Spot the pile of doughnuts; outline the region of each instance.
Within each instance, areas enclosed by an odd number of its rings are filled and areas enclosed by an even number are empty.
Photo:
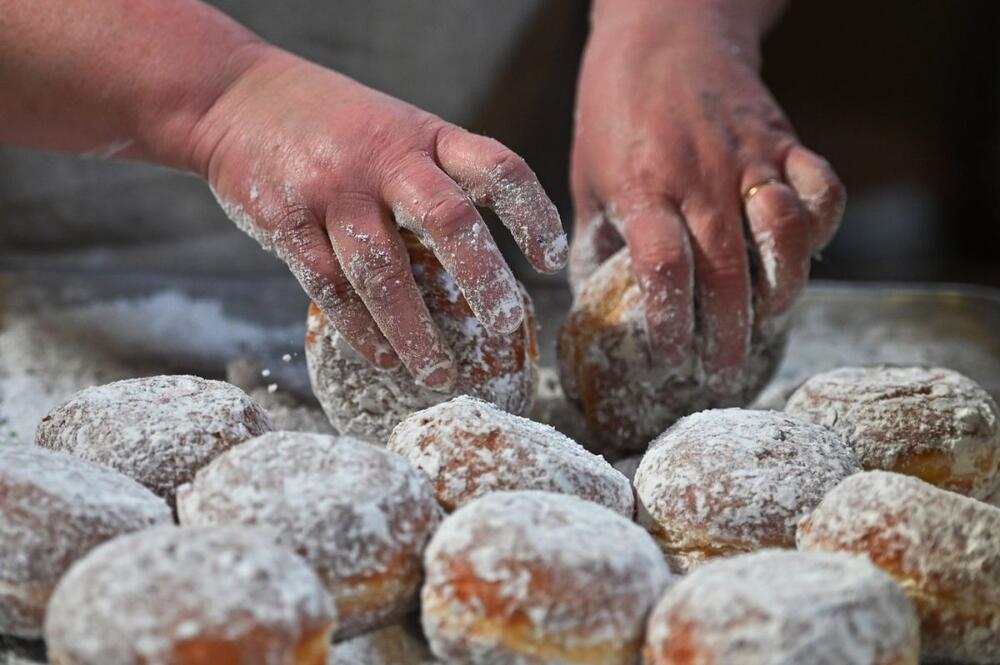
[[[1000,663],[1000,510],[984,500],[1000,492],[1000,411],[989,395],[968,378],[941,368],[891,367],[842,368],[810,378],[791,398],[784,412],[736,409],[765,382],[783,347],[782,333],[755,339],[746,384],[724,395],[712,393],[696,367],[683,376],[662,373],[646,352],[640,300],[625,254],[611,259],[590,279],[561,334],[562,381],[589,428],[587,448],[561,431],[526,418],[537,384],[532,308],[522,329],[505,336],[486,334],[434,256],[407,235],[415,278],[459,361],[459,384],[452,396],[423,389],[403,371],[369,368],[314,307],[310,314],[307,352],[316,395],[339,434],[275,431],[268,413],[236,386],[189,376],[148,377],[88,388],[48,414],[39,426],[35,446],[0,445],[0,635],[44,640],[53,665],[639,665],[916,665],[922,657],[962,663]]]

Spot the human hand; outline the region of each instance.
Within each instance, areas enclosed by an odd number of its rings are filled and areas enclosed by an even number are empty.
[[[610,10],[595,17],[580,76],[571,176],[575,213],[575,234],[571,256],[571,279],[576,285],[624,244],[628,245],[634,272],[644,297],[646,324],[652,350],[669,367],[685,372],[698,357],[710,389],[721,394],[736,394],[742,384],[751,336],[775,328],[807,280],[810,257],[828,243],[839,223],[845,200],[844,188],[826,161],[802,146],[758,75],[758,30],[717,30],[718,23],[676,11],[653,15]],[[683,3],[694,13],[702,3]]]
[[[207,178],[222,206],[240,227],[285,261],[313,300],[357,351],[380,368],[393,369],[402,361],[419,383],[438,390],[450,390],[456,376],[453,358],[429,314],[411,274],[399,226],[414,232],[454,277],[477,318],[490,330],[509,333],[521,324],[524,313],[518,286],[475,206],[493,208],[535,268],[546,273],[561,269],[569,252],[556,210],[525,161],[496,141],[467,132],[436,117],[292,55],[269,47],[221,96],[198,124],[192,151],[195,168]]]

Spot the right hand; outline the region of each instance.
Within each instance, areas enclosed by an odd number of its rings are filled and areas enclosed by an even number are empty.
[[[525,161],[495,140],[471,134],[430,114],[368,88],[348,78],[271,47],[263,47],[259,58],[217,99],[198,124],[194,140],[194,162],[231,218],[244,230],[285,261],[308,294],[357,352],[382,369],[393,369],[403,363],[418,382],[433,389],[451,391],[456,374],[453,356],[437,329],[414,282],[398,227],[410,229],[431,249],[457,283],[478,319],[488,329],[506,334],[520,326],[525,312],[517,283],[475,206],[493,208],[536,270],[553,273],[565,266],[568,250],[558,213]]]

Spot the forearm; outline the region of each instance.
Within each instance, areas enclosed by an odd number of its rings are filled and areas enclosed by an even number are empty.
[[[592,8],[592,26],[597,29],[624,23],[634,28],[662,38],[701,40],[707,35],[727,41],[730,45],[756,57],[762,37],[779,18],[789,0],[594,0]]]
[[[237,76],[252,63],[263,46],[259,39],[223,14],[195,0],[0,0],[0,142],[36,147],[148,160],[192,171],[193,134],[203,113]]]

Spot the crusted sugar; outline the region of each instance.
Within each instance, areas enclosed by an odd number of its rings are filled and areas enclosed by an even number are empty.
[[[975,477],[975,482],[965,491],[976,498],[986,498],[1000,486],[1000,410],[990,395],[971,379],[949,369],[918,367],[896,367],[882,365],[870,367],[845,367],[822,373],[811,378],[791,396],[786,406],[788,413],[826,426],[841,434],[855,450],[866,468],[892,470],[900,459],[932,452],[943,452],[950,457],[950,474]],[[987,473],[981,469],[984,460],[989,464]]]
[[[173,662],[172,649],[175,644],[196,635],[234,642],[264,628],[279,634],[271,637],[271,648],[261,651],[261,664],[284,665],[305,632],[324,629],[336,619],[334,605],[315,574],[301,558],[272,544],[272,536],[251,530],[232,528],[203,529],[163,527],[121,537],[97,548],[71,569],[54,593],[44,628],[51,658],[58,661],[129,665],[136,662],[155,663]]]
[[[429,477],[442,504],[450,508],[457,507],[479,496],[498,490],[542,490],[568,494],[596,502],[631,519],[634,507],[632,492],[628,481],[601,457],[592,454],[554,428],[503,411],[491,404],[469,396],[461,396],[413,414],[395,428],[388,442],[388,448],[405,456]]]
[[[862,470],[856,456],[840,437],[826,428],[776,412],[724,409],[699,412],[682,419],[653,442],[639,464],[634,481],[639,502],[640,521],[658,536],[673,565],[682,571],[700,562],[705,542],[742,551],[769,546],[793,547],[796,523],[819,503],[825,493],[846,477]]]
[[[303,433],[271,432],[247,442],[223,454],[196,474],[194,482],[178,490],[178,511],[182,524],[199,526],[236,523],[264,525],[275,530],[281,543],[295,550],[311,562],[338,600],[358,594],[357,583],[350,580],[388,573],[416,576],[421,552],[441,517],[430,484],[401,457],[378,447],[350,438]],[[381,610],[387,616],[402,609],[398,600]],[[362,619],[374,621],[386,618],[380,615]]]
[[[926,656],[935,656],[962,662],[991,663],[1000,661],[1000,510],[977,500],[940,489],[911,476],[881,471],[870,471],[854,475],[838,485],[800,525],[796,536],[800,550],[836,550],[870,555],[878,561],[888,561],[889,570],[930,617],[925,617],[924,647]]]
[[[227,383],[182,375],[124,380],[83,390],[43,419],[36,433],[36,442],[44,447],[69,452],[78,457],[112,467],[139,481],[156,493],[171,500],[176,486],[192,479],[195,471],[227,448],[271,429],[270,419],[243,391]]]
[[[809,663],[815,665],[871,665],[875,663],[916,662],[919,640],[917,619],[911,603],[892,579],[863,558],[837,554],[778,551],[771,550],[709,563],[685,578],[667,592],[650,617],[647,643],[649,652],[657,653],[680,639],[703,658],[698,662],[739,663]]]
[[[9,594],[23,603],[37,605],[31,596],[36,593],[46,596],[72,562],[98,544],[119,534],[173,521],[165,502],[131,479],[112,470],[61,453],[25,445],[0,444],[0,492],[4,497],[0,514],[0,596]],[[12,603],[0,608],[0,632],[34,638],[41,634],[40,620],[44,606],[36,606],[33,615],[24,615]]]
[[[640,636],[645,614],[672,578],[655,543],[641,528],[611,510],[571,496],[535,491],[495,492],[467,504],[445,520],[425,553],[426,582],[423,593],[423,625],[434,653],[445,661],[527,663],[535,662],[528,656],[512,655],[491,637],[477,637],[474,628],[484,622],[526,619],[531,636],[574,648],[585,648],[608,643],[624,644]],[[489,611],[465,576],[452,577],[465,561],[478,580],[501,583],[492,589],[505,609]]]

